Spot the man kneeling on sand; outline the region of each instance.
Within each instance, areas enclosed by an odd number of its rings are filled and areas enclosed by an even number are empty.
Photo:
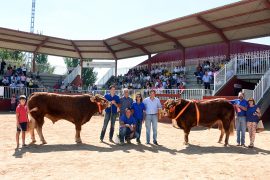
[[[123,145],[125,140],[128,142],[126,143],[130,143],[130,140],[137,137],[136,130],[136,122],[135,118],[130,114],[132,114],[131,109],[132,108],[126,108],[125,113],[120,118],[120,127],[119,131],[120,145]]]

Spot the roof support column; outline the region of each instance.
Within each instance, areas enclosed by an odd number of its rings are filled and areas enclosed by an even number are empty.
[[[151,58],[151,54],[148,55],[148,61],[147,59],[148,63],[148,69],[150,73],[151,70],[151,60],[150,62]]]
[[[37,54],[35,53],[33,53],[32,66],[32,72],[35,73],[36,71],[36,58]]]
[[[80,64],[81,70],[80,75],[81,83],[81,87],[83,87],[83,59],[80,59]]]
[[[229,40],[226,44],[227,44],[227,49],[226,60],[229,60],[230,59],[231,49],[231,45]]]
[[[117,77],[117,61],[119,60],[115,59],[115,77]]]
[[[184,53],[183,54],[182,57],[183,55],[182,59],[183,57],[182,66],[185,66],[186,56],[186,49],[185,48],[180,51]]]

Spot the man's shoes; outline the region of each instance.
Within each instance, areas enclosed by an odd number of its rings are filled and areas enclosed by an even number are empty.
[[[111,139],[109,139],[109,142],[113,143],[115,142]]]
[[[159,144],[158,145],[157,141],[154,141],[153,143],[158,146]]]
[[[122,146],[124,145],[124,142],[120,142],[119,145]]]
[[[245,144],[241,144],[241,146],[246,147]]]
[[[151,142],[146,142],[146,145],[149,145],[150,143]]]
[[[140,144],[141,144],[141,142],[138,138],[137,140],[137,143]]]
[[[238,146],[240,146],[239,142],[237,145]]]
[[[128,144],[132,144],[131,143],[130,139],[128,139],[126,140]]]

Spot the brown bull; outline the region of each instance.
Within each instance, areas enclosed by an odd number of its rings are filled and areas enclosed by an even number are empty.
[[[30,97],[27,104],[29,112],[31,118],[32,126],[36,129],[41,140],[43,144],[46,144],[42,131],[42,127],[44,123],[44,117],[49,118],[54,123],[60,119],[64,119],[71,122],[71,123],[75,124],[76,133],[75,138],[76,143],[82,143],[80,136],[81,126],[90,120],[90,119],[95,113],[100,112],[109,105],[107,101],[103,96],[98,95],[94,96],[86,94],[84,95],[63,95],[52,93],[37,92],[39,93],[33,93]]]
[[[223,140],[224,132],[226,133],[225,141],[225,145],[227,147],[230,133],[233,133],[234,129],[234,117],[235,113],[233,105],[228,102],[227,100],[223,99],[218,99],[202,101],[198,102],[187,100],[182,99],[174,100],[170,99],[165,102],[164,106],[168,115],[168,117],[172,118],[172,122],[174,127],[179,127],[183,129],[185,134],[185,144],[188,144],[188,136],[192,127],[200,125],[201,126],[210,127],[217,122],[218,122],[221,133],[219,140],[220,143]]]

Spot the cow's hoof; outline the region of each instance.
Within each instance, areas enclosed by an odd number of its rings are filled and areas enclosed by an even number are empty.
[[[228,144],[224,144],[224,147],[228,147]]]
[[[76,141],[77,144],[82,144],[82,141]]]
[[[187,142],[182,143],[186,146],[189,146],[189,143]]]
[[[47,142],[46,141],[42,141],[41,145],[47,144]]]
[[[221,142],[223,141],[218,141],[219,144],[223,143]]]

